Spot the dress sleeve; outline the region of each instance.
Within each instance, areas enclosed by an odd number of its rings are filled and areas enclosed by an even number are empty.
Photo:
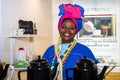
[[[90,59],[94,61],[94,63],[96,63],[97,65],[98,61],[95,57],[92,51],[86,46],[82,44],[78,44],[80,45],[76,48],[80,49],[77,51],[79,51],[81,56],[84,57],[85,56]]]
[[[42,57],[43,58],[47,60],[48,60],[48,62],[51,66],[52,62],[52,60],[54,56],[54,46],[53,45],[49,47],[48,47]]]
[[[88,51],[86,53],[86,57],[92,59],[95,63],[96,65],[98,62],[98,61],[95,57],[92,51],[88,48],[86,51]]]
[[[47,59],[48,60],[51,55],[53,51],[53,46],[51,46],[47,48],[42,57],[43,58]]]

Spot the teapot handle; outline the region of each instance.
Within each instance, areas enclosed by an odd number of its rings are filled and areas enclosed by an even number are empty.
[[[22,69],[24,70],[19,70],[18,73],[18,80],[21,80],[20,73],[22,72],[26,72],[28,70],[26,69]]]
[[[74,68],[67,68],[66,71],[66,80],[69,80],[68,73],[69,70],[73,70],[74,72]]]

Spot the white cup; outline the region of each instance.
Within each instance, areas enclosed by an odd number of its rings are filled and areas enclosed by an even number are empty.
[[[23,35],[25,31],[25,29],[18,29],[18,35]]]
[[[12,29],[11,34],[12,32],[12,35],[16,36],[18,34],[18,30],[16,29]]]
[[[101,30],[93,30],[93,35],[101,35]]]

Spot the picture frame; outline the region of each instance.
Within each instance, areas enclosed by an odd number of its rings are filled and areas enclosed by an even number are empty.
[[[82,29],[80,31],[77,36],[78,39],[87,38],[97,38],[95,37],[100,38],[107,38],[116,37],[116,15],[114,14],[98,14],[94,15],[85,15],[83,19],[82,25]]]

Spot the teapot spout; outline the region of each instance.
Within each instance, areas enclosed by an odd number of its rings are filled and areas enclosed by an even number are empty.
[[[101,72],[98,76],[98,80],[102,80],[106,77],[104,75],[109,66],[104,66]]]

